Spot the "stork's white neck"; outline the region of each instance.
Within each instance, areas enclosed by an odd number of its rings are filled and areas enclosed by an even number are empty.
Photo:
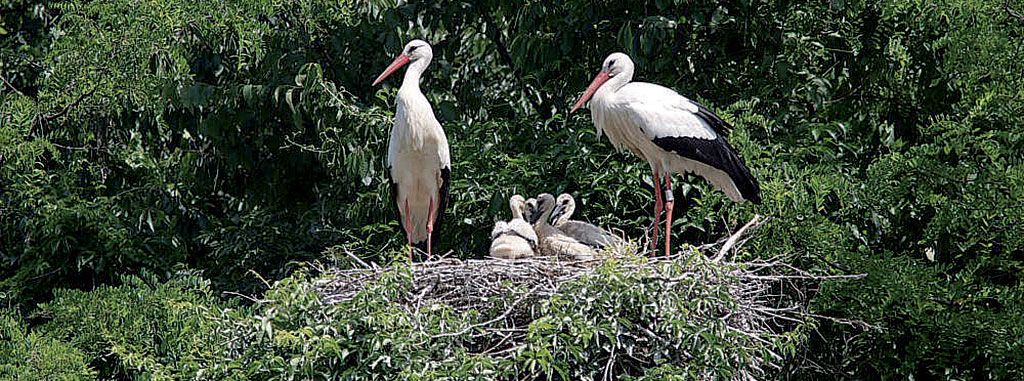
[[[609,79],[599,90],[605,90],[605,93],[613,93],[632,81],[633,75],[633,68],[631,64],[622,70],[623,71]]]
[[[524,219],[523,215],[523,211],[525,208],[525,201],[522,200],[516,197],[511,198],[509,203],[513,218],[514,219]]]
[[[430,63],[430,57],[418,59],[410,63],[406,71],[400,91],[403,90],[413,90],[419,92],[419,82],[422,75]]]

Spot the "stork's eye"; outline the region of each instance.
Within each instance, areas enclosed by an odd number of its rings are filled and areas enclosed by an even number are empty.
[[[609,60],[608,66],[610,67],[614,65],[615,64],[615,60],[611,60],[610,62]]]
[[[409,50],[410,53],[416,50],[419,46],[411,46]]]

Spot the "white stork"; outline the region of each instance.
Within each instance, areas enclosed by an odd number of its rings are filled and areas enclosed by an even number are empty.
[[[631,82],[634,72],[634,62],[625,53],[613,53],[606,58],[600,71],[574,106],[571,113],[592,97],[589,107],[598,134],[607,134],[610,142],[619,150],[624,148],[647,161],[652,168],[655,191],[655,221],[651,243],[654,251],[660,215],[663,209],[667,212],[666,222],[665,255],[669,256],[673,205],[673,195],[671,189],[671,173],[693,173],[699,175],[736,202],[749,201],[756,204],[761,204],[758,181],[753,177],[736,150],[724,139],[732,127],[706,107],[679,94],[668,88],[651,83]],[[664,203],[662,199],[662,177],[664,181]]]
[[[432,50],[429,44],[421,40],[413,40],[406,44],[402,52],[372,84],[376,85],[403,66],[410,63],[397,95],[395,121],[391,131],[388,152],[388,164],[391,177],[392,194],[399,211],[400,222],[406,232],[411,260],[413,255],[412,246],[425,247],[429,259],[432,255],[432,242],[436,241],[448,200],[450,179],[450,156],[447,138],[427,99],[421,91],[419,85],[420,78],[432,60]]]

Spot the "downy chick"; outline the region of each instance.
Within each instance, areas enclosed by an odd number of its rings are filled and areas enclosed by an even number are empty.
[[[492,242],[490,249],[490,255],[497,258],[510,259],[523,258],[533,256],[538,244],[538,238],[533,228],[524,218],[524,213],[527,203],[521,195],[515,195],[510,198],[509,203],[513,218],[509,222],[501,221],[496,222],[491,234]]]
[[[574,220],[569,220],[575,211],[575,202],[573,197],[567,193],[563,193],[557,197],[557,205],[552,216],[553,226],[560,230],[566,235],[573,238],[582,243],[595,248],[604,248],[610,246],[621,246],[625,243],[622,239],[599,227],[582,221]]]
[[[590,247],[565,234],[550,224],[548,221],[555,206],[555,198],[550,194],[545,193],[537,196],[535,200],[531,198],[532,204],[528,201],[528,212],[539,240],[538,245],[539,252],[544,255],[568,256],[578,260],[585,260],[594,258],[597,253]]]

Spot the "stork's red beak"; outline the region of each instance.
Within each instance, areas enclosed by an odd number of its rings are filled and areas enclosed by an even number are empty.
[[[372,84],[374,86],[382,81],[403,66],[410,62],[410,57],[404,54],[397,57]]]
[[[575,111],[594,95],[593,94],[610,78],[609,71],[603,70],[597,74],[584,93],[579,99],[574,106],[570,112],[571,113]]]

